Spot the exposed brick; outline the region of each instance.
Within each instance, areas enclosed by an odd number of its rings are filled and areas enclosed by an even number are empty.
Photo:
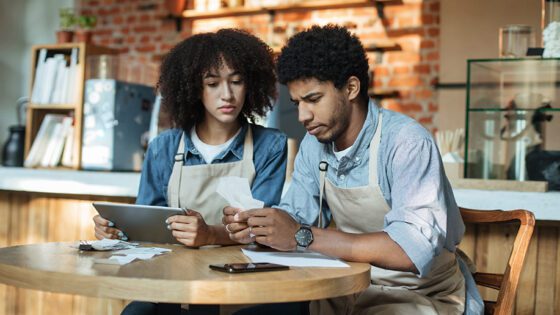
[[[428,116],[426,117],[420,117],[422,118],[418,119],[418,122],[422,124],[422,125],[426,125],[434,123],[433,122],[433,116]]]
[[[426,60],[430,61],[439,60],[439,52],[435,51],[437,52],[431,52],[426,55]]]
[[[136,46],[136,51],[141,52],[152,52],[156,50],[156,46],[154,45],[145,45],[137,47]]]
[[[423,100],[432,98],[433,94],[431,90],[422,90],[414,93],[415,99],[419,100]]]
[[[405,104],[401,104],[401,109],[402,107],[403,112],[409,113],[410,112],[421,112],[423,111],[423,107],[418,103],[407,103]]]
[[[440,2],[438,1],[436,2],[434,2],[429,5],[429,8],[431,12],[439,12],[440,10]]]
[[[427,34],[431,37],[438,37],[439,35],[439,28],[430,28],[427,30]]]
[[[413,69],[414,72],[420,74],[429,74],[430,72],[430,66],[425,64],[420,64],[422,65],[415,65]]]
[[[433,103],[429,103],[429,108],[428,106],[429,112],[437,112],[439,111],[439,107],[438,105]]]
[[[431,14],[423,14],[421,20],[422,20],[422,24],[427,25],[435,24],[437,21],[435,16]]]
[[[389,69],[385,67],[381,66],[376,66],[374,69],[374,77],[381,76],[386,76],[390,74]]]
[[[113,24],[118,25],[122,24],[124,22],[124,18],[122,16],[118,15],[113,18]]]
[[[410,73],[410,69],[409,66],[399,66],[394,68],[393,73],[397,75],[407,74]]]
[[[157,28],[154,26],[139,26],[134,28],[134,32],[138,33],[153,32],[157,31]]]
[[[410,52],[390,52],[386,53],[388,60],[389,63],[400,63],[398,62],[407,63],[416,63],[420,62],[420,56],[418,53]]]
[[[305,29],[316,23],[323,24],[331,22],[349,26],[352,32],[358,36],[366,47],[375,44],[376,41],[389,39],[399,43],[400,51],[367,53],[373,74],[372,86],[381,89],[397,89],[400,97],[384,99],[380,102],[383,107],[402,112],[421,122],[429,131],[438,128],[432,122],[439,109],[431,83],[438,78],[439,66],[439,35],[440,5],[442,0],[407,0],[386,5],[384,10],[386,18],[382,20],[378,16],[374,6],[325,10],[283,12],[276,14],[274,22],[284,25],[287,33],[296,33]],[[225,27],[236,27],[245,29],[268,43],[269,39],[269,15],[261,14],[189,21],[183,20],[182,29],[178,32],[173,20],[159,19],[168,13],[164,7],[164,0],[76,0],[76,5],[83,14],[92,14],[98,16],[98,24],[94,31],[94,43],[118,49],[130,64],[125,80],[147,84],[154,84],[157,79],[157,69],[164,55],[181,40],[197,33],[216,30]],[[274,40],[281,44],[287,39],[283,33]]]
[[[135,23],[137,20],[137,16],[135,15],[129,15],[126,20],[128,24]]]
[[[424,39],[420,42],[420,48],[425,49],[429,48],[433,48],[435,47],[435,43],[434,40]]]
[[[391,87],[396,87],[394,88],[403,87],[414,87],[423,85],[423,84],[422,80],[418,77],[414,76],[406,76],[408,77],[391,78],[388,85]]]

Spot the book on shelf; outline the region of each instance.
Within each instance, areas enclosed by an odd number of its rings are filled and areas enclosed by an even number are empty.
[[[39,166],[44,167],[55,167],[61,163],[65,144],[69,141],[67,137],[73,137],[73,131],[69,132],[72,128],[73,118],[71,117],[59,114],[47,114],[44,118],[26,159],[24,163],[24,167],[35,167]]]
[[[47,58],[47,49],[40,50],[36,68],[32,91],[32,103],[37,104],[74,104],[77,99],[78,48],[72,48],[70,55],[58,54]]]
[[[61,161],[61,165],[67,167],[72,167],[73,165],[73,156],[74,140],[73,142],[74,134],[74,126],[70,124],[66,137],[63,151]]]

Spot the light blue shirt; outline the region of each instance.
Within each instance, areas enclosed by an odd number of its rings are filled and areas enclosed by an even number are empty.
[[[263,201],[266,207],[279,202],[285,177],[287,158],[286,136],[278,130],[255,125],[244,124],[241,131],[227,148],[215,157],[211,163],[224,163],[240,161],[243,157],[244,141],[248,126],[252,126],[253,140],[253,161],[256,173],[251,187],[251,191],[254,198]],[[167,206],[167,189],[179,143],[183,129],[171,129],[162,133],[151,142],[147,151],[142,170],[138,195],[136,204]],[[184,165],[194,165],[207,164],[192,142],[189,131],[185,135],[185,148]]]
[[[324,158],[328,163],[327,178],[338,187],[349,188],[367,185],[369,180],[368,164],[369,160],[369,149],[378,121],[379,112],[383,110],[383,120],[381,138],[378,154],[378,183],[385,199],[391,209],[385,216],[383,229],[406,253],[419,271],[421,277],[429,273],[435,257],[439,255],[444,248],[454,253],[463,235],[465,228],[453,195],[452,189],[446,177],[438,149],[430,133],[414,120],[402,114],[379,108],[370,100],[366,120],[352,148],[339,162],[333,153],[332,144],[322,144],[314,137],[307,134],[303,140],[296,158],[292,181],[288,190],[277,207],[288,212],[301,223],[315,224],[319,213],[319,163]],[[470,273],[466,272],[465,276],[467,284],[467,308],[477,314],[480,310],[470,308],[472,303],[483,305]],[[323,211],[326,221],[330,221],[331,215],[327,201],[323,199]]]

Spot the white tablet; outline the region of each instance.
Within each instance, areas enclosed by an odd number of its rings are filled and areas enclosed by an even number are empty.
[[[167,229],[167,225],[165,222],[166,218],[179,214],[184,214],[184,211],[180,208],[165,207],[104,202],[94,202],[93,206],[102,217],[114,223],[116,228],[122,231],[127,236],[129,241],[140,241],[158,243],[170,243],[168,244],[180,243],[172,236],[172,231]]]

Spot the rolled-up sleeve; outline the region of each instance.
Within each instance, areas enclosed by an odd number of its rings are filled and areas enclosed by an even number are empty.
[[[391,193],[392,206],[390,211],[385,217],[385,226],[384,230],[406,253],[419,271],[421,277],[427,275],[431,269],[433,260],[441,251],[444,246],[447,232],[447,209],[443,187],[445,179],[438,150],[432,139],[428,137],[419,137],[405,140],[395,145],[391,165],[393,181]]]
[[[279,204],[274,206],[287,212],[296,220],[301,223],[315,225],[318,219],[319,211],[319,196],[318,165],[319,148],[314,140],[310,138],[312,136],[306,135],[301,144],[295,159],[294,170],[291,182],[287,191]],[[323,222],[328,222],[330,216],[326,202],[323,202],[323,214],[324,218]],[[312,158],[317,156],[317,159]]]

